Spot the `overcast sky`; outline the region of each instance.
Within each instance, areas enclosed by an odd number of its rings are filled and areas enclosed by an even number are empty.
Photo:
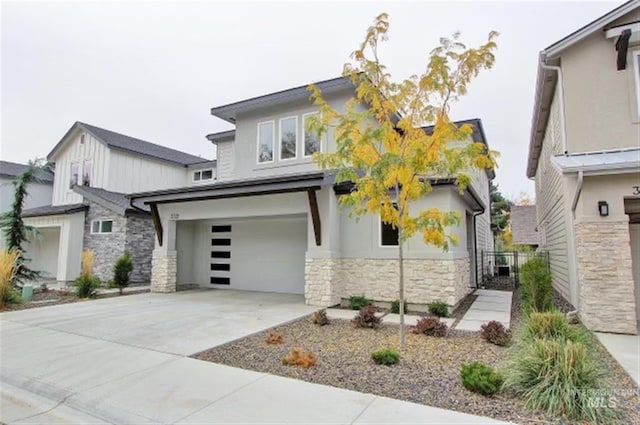
[[[204,135],[230,129],[230,125],[208,114],[211,107],[338,76],[350,52],[357,47],[375,16],[384,11],[390,13],[390,40],[383,49],[382,58],[396,80],[423,71],[430,50],[437,45],[439,37],[461,30],[463,41],[472,47],[484,42],[490,29],[500,32],[495,69],[481,75],[470,87],[469,95],[452,107],[452,119],[481,118],[491,147],[502,153],[496,178],[504,195],[515,197],[522,191],[534,194],[533,184],[525,174],[538,51],[624,2],[557,2],[553,1],[521,2],[286,2],[89,2],[45,3],[1,2],[1,159],[18,162],[45,156],[77,120],[212,159],[215,151]]]

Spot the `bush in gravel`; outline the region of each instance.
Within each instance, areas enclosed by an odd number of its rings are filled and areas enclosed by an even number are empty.
[[[446,324],[437,317],[433,316],[427,316],[418,320],[416,324],[413,329],[413,333],[418,334],[424,334],[428,336],[441,337],[446,336],[448,328]]]
[[[576,340],[577,334],[568,323],[565,318],[563,313],[556,311],[550,311],[548,312],[533,312],[525,318],[523,330],[524,337],[528,339],[538,338],[545,339],[553,339]]]
[[[398,363],[400,358],[399,353],[395,349],[391,348],[385,348],[371,353],[371,357],[377,365],[393,365]]]
[[[322,309],[313,313],[311,317],[311,321],[312,323],[317,325],[322,326],[329,324],[329,320],[327,316],[326,309]]]
[[[270,331],[266,334],[265,339],[265,343],[269,345],[273,345],[282,344],[284,341],[284,334],[280,332]]]
[[[363,308],[363,307],[367,307],[372,305],[372,300],[371,300],[367,298],[363,295],[359,296],[351,296],[349,302],[349,308],[353,310],[359,310]]]
[[[317,361],[316,357],[313,353],[309,352],[304,353],[301,349],[297,348],[292,348],[291,352],[281,360],[284,365],[295,366],[306,368],[316,365]]]
[[[399,300],[391,301],[390,312],[394,314],[399,314],[400,307],[400,303]],[[407,302],[404,302],[404,311],[405,313],[408,311],[408,307]]]
[[[535,311],[548,311],[553,309],[553,295],[552,278],[546,258],[541,257],[534,257],[528,261],[521,267],[520,272],[521,290],[523,306],[526,312]]]
[[[495,394],[501,389],[504,379],[501,375],[492,368],[480,362],[477,361],[472,363],[462,365],[460,373],[463,386],[469,390],[487,396],[491,396]]]
[[[445,302],[439,301],[434,301],[428,305],[428,309],[429,313],[435,316],[440,317],[447,317],[449,312],[449,310],[448,306]]]
[[[120,295],[122,295],[124,290],[129,284],[131,274],[133,270],[133,264],[131,254],[128,250],[125,250],[123,255],[118,258],[114,266],[113,271],[114,275],[113,278],[113,283],[119,290]]]
[[[376,314],[378,312],[376,308],[371,306],[367,306],[360,309],[357,315],[352,319],[352,323],[357,327],[362,328],[371,328],[375,329],[380,327],[382,324],[382,318]]]
[[[511,339],[511,332],[505,328],[503,324],[497,321],[491,321],[486,323],[481,326],[481,336],[487,341],[493,344],[500,346],[507,346]]]
[[[605,397],[598,397],[598,390],[604,388],[600,382],[601,376],[583,343],[557,339],[535,339],[526,344],[515,356],[508,370],[505,386],[523,398],[528,408],[544,410],[551,415],[568,418],[577,421],[603,422],[608,423],[616,414],[607,404],[609,400]]]

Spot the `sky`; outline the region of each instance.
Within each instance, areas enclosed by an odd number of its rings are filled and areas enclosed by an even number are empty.
[[[19,162],[46,156],[76,120],[212,159],[216,156],[214,148],[205,138],[206,134],[231,129],[231,125],[210,115],[209,108],[338,76],[350,53],[357,48],[376,15],[387,11],[390,21],[389,41],[381,48],[381,58],[396,81],[424,71],[429,53],[441,37],[460,31],[465,44],[476,47],[485,41],[490,30],[499,31],[495,68],[482,73],[469,87],[469,93],[451,108],[452,119],[481,118],[490,147],[501,153],[496,174],[501,193],[512,199],[524,192],[533,197],[534,185],[525,175],[538,57],[539,51],[623,3],[619,1],[561,1],[333,2],[188,2],[184,1],[142,2],[0,2],[1,43],[0,68],[0,159]]]

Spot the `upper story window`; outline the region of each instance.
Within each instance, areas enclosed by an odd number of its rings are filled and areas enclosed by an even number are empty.
[[[632,52],[633,64],[633,68],[636,87],[636,98],[638,110],[638,114],[640,117],[640,50]]]
[[[380,246],[399,246],[399,235],[398,228],[392,225],[393,224],[386,223],[380,220]],[[397,205],[395,202],[394,206],[397,210]]]
[[[78,185],[80,176],[79,173],[79,167],[80,169],[79,163],[73,162],[75,163],[71,163],[70,172],[69,189],[73,188],[74,185]]]
[[[94,220],[91,224],[91,234],[108,234],[112,233],[113,227],[113,220]]]
[[[266,163],[273,162],[274,158],[274,148],[275,130],[274,121],[270,121],[266,122],[258,123],[258,142],[257,159],[258,163]]]
[[[295,159],[297,155],[297,123],[298,119],[294,116],[281,119],[280,122],[280,160]]]
[[[208,181],[213,180],[213,169],[205,169],[207,170],[202,170],[194,171],[193,174],[193,181],[196,182]]]
[[[89,186],[91,185],[92,173],[92,162],[90,161],[84,161],[83,165],[82,184],[85,186]]]
[[[307,123],[307,119],[316,113],[311,113],[303,115],[303,136],[304,146],[304,156],[307,157],[312,155],[316,152],[319,152],[321,149],[321,141],[317,134],[307,131],[306,125]]]

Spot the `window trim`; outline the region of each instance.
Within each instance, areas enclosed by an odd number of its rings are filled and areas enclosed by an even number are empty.
[[[377,215],[378,219],[378,242],[379,248],[397,248],[400,246],[399,233],[398,236],[398,243],[395,245],[384,245],[382,242],[382,225],[384,224],[381,218],[380,214]],[[397,208],[397,202],[393,202],[394,206]]]
[[[314,154],[308,155],[305,154],[306,143],[305,139],[307,134],[305,121],[307,116],[315,115],[319,115],[321,113],[318,111],[316,112],[311,112],[302,114],[302,138],[301,142],[302,150],[301,154],[302,158],[311,158]],[[323,137],[319,137],[319,149],[317,152],[323,152]]]
[[[258,122],[256,126],[256,142],[257,140],[256,147],[256,162],[258,165],[271,164],[275,163],[275,157],[276,157],[275,153],[276,143],[275,144],[276,137],[275,124],[275,120],[268,120],[266,121]],[[272,159],[269,161],[260,161],[260,127],[265,124],[272,124]]]
[[[279,161],[284,162],[293,161],[298,159],[298,135],[299,137],[298,130],[298,115],[290,116],[284,117],[279,119],[279,123],[278,134],[279,134],[278,141],[279,141],[278,146],[278,157]],[[282,122],[285,120],[289,120],[294,118],[295,122],[295,153],[294,157],[290,158],[282,158]]]
[[[90,232],[91,234],[96,235],[105,235],[112,234],[113,232],[113,224],[114,220],[110,219],[95,219],[91,221]],[[109,232],[103,232],[102,229],[102,223],[105,222],[111,222],[111,231]],[[98,225],[99,230],[98,232],[94,232],[94,223],[97,223],[95,222],[99,223],[99,227]]]
[[[633,65],[635,86],[636,90],[635,89],[636,95],[636,104],[637,108],[638,118],[640,118],[640,49],[631,52]]]
[[[199,183],[213,181],[217,178],[215,178],[215,173],[213,172],[213,168],[208,168],[204,169],[195,170],[191,173],[192,175],[192,182],[195,183]],[[207,179],[202,178],[202,173],[207,171],[211,171],[212,177]],[[196,173],[200,173],[200,179],[196,181],[195,177]]]

